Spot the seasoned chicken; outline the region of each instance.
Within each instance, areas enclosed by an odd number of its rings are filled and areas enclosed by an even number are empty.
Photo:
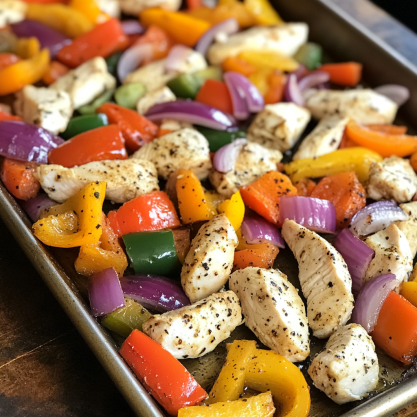
[[[70,71],[49,86],[53,89],[67,92],[72,100],[73,108],[77,109],[82,106],[91,102],[107,90],[113,89],[116,85],[116,79],[108,72],[106,62],[102,57],[96,57],[86,62],[75,69]]]
[[[144,115],[150,108],[156,104],[158,104],[176,100],[176,97],[168,87],[164,86],[158,89],[148,92],[142,97],[138,100],[136,107],[138,114]]]
[[[31,85],[27,85],[15,95],[17,99],[14,104],[15,112],[26,122],[40,126],[55,134],[62,132],[65,130],[72,115],[73,111],[71,99],[66,91],[58,91],[53,89],[42,87],[39,88]]]
[[[209,176],[210,181],[219,194],[225,198],[229,198],[238,190],[240,186],[245,186],[250,184],[266,173],[277,169],[277,163],[281,161],[283,155],[280,151],[272,149],[268,149],[254,142],[248,142],[240,151],[233,170],[224,174],[212,169]]]
[[[374,124],[393,123],[398,109],[398,105],[388,98],[370,89],[342,90],[344,91],[310,89],[305,92],[306,106],[311,112],[313,117],[317,119],[321,119],[330,115],[337,115],[341,117],[348,117],[354,120],[358,123],[369,124]]]
[[[208,142],[204,136],[194,129],[185,128],[155,139],[151,142],[145,145],[133,154],[131,158],[148,160],[155,164],[160,177],[167,179],[171,173],[179,169],[192,169],[200,180],[207,178],[212,165],[210,157]]]
[[[336,403],[341,404],[362,399],[377,386],[379,375],[378,357],[375,351],[375,346],[371,338],[362,326],[353,323],[348,325],[339,327],[330,337],[326,345],[325,349],[316,356],[309,367],[308,372],[313,381],[314,385],[323,392]]]
[[[413,260],[417,253],[417,202],[409,202],[411,203],[400,204],[400,208],[409,215],[409,219],[404,221],[398,221],[394,223],[403,233],[409,242],[411,254]]]
[[[310,352],[308,323],[303,302],[298,294],[298,290],[289,282],[286,276],[279,270],[249,267],[236,271],[230,276],[229,288],[236,293],[240,301],[246,325],[251,329],[263,344],[293,362],[302,361],[307,358]]]
[[[239,299],[233,291],[226,291],[214,294],[191,305],[159,315],[154,315],[143,324],[143,332],[157,342],[177,359],[198,358],[214,350],[220,342],[228,338],[233,330],[242,323],[242,314]]]
[[[160,126],[160,130],[169,130],[173,132],[176,131],[186,128],[193,129],[193,125],[187,122],[180,121],[172,119],[163,119],[161,122]]]
[[[112,17],[116,18],[120,18],[120,7],[119,0],[95,0],[96,3],[101,11],[107,14]]]
[[[279,103],[266,105],[264,109],[257,115],[249,127],[247,135],[248,140],[258,143],[270,149],[276,149],[283,152],[293,147],[306,127],[310,119],[310,114],[308,110],[293,103]]]
[[[180,8],[181,2],[180,0],[119,0],[121,8],[124,14],[131,15],[137,17],[140,12],[145,9],[150,8],[157,7],[168,10],[176,11]]]
[[[171,80],[181,74],[191,73],[197,71],[202,70],[207,68],[207,64],[203,55],[190,49],[190,52],[187,57],[182,63],[182,67],[178,68],[178,71],[168,70],[166,68],[166,59],[155,61],[139,68],[127,76],[123,82],[123,84],[128,84],[137,82],[141,82],[145,87],[147,92],[149,92],[162,88]]]
[[[208,58],[211,65],[220,65],[226,58],[235,56],[244,51],[250,50],[254,50],[266,52],[276,52],[288,56],[294,55],[303,43],[307,42],[308,32],[308,26],[304,23],[289,23],[271,27],[263,26],[257,26],[230,36],[225,39],[218,39],[208,50]]]
[[[352,282],[345,262],[342,257],[331,244],[317,234],[291,220],[286,219],[283,225],[282,235],[299,263],[299,278],[304,296],[307,300],[307,315],[309,324],[317,338],[324,338],[329,337],[339,325],[345,324],[351,316],[353,307]]]
[[[306,158],[314,158],[337,150],[342,139],[345,128],[349,120],[347,117],[340,117],[336,115],[330,115],[332,116],[327,116],[320,120],[320,121],[316,127],[302,142],[298,150],[293,157],[294,160]]]
[[[41,186],[51,199],[58,202],[64,202],[92,181],[104,181],[107,183],[106,190],[106,198],[117,203],[124,203],[138,196],[146,194],[159,189],[156,167],[149,161],[133,159],[124,160],[97,161],[69,169],[58,165],[40,165],[35,172],[35,176],[39,181]]]
[[[370,236],[363,240],[367,245],[375,251],[375,256],[371,262],[365,274],[365,282],[369,281],[381,275],[391,273],[396,275],[396,279],[400,282],[407,281],[410,274],[413,268],[413,258],[408,240],[402,231],[394,224]]]
[[[417,176],[410,164],[409,160],[401,158],[397,156],[392,156],[377,163],[373,163],[370,168],[369,175],[366,186],[368,197],[375,200],[392,199],[399,203],[403,203],[411,200],[417,191]]]
[[[181,273],[181,283],[185,293],[191,302],[196,302],[220,290],[227,282],[233,266],[235,248],[238,246],[238,239],[234,229],[227,217],[222,213],[203,225],[196,236],[191,243],[191,247],[185,259]]]
[[[2,28],[10,24],[17,23],[24,20],[26,15],[27,5],[24,1],[16,0],[0,0],[0,27]]]

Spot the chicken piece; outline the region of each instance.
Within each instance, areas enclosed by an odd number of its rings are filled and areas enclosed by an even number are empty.
[[[402,231],[394,224],[363,240],[369,247],[375,251],[375,255],[368,268],[363,279],[367,282],[381,275],[390,273],[395,274],[396,278],[399,282],[407,281],[413,268],[413,258],[408,240]]]
[[[67,92],[69,94],[73,104],[73,108],[77,109],[82,106],[91,102],[107,90],[113,89],[116,85],[116,79],[108,72],[106,62],[102,57],[96,57],[86,62],[75,69],[70,71],[49,86],[53,89]]]
[[[41,184],[41,186],[51,199],[58,202],[63,202],[75,194],[90,182],[97,181],[104,181],[107,183],[106,190],[106,198],[117,203],[124,203],[138,196],[159,190],[156,167],[149,161],[133,159],[124,160],[96,161],[69,169],[58,165],[40,165],[35,172],[35,176]]]
[[[270,149],[276,149],[283,152],[293,147],[306,127],[310,119],[310,114],[308,110],[293,103],[278,103],[268,105],[257,115],[249,127],[247,135],[248,140],[258,143]]]
[[[0,0],[0,26],[1,28],[5,27],[10,24],[17,23],[24,20],[26,13],[27,9],[27,5],[24,1],[16,0]]]
[[[168,102],[177,100],[175,96],[169,88],[165,86],[158,89],[148,92],[142,97],[141,97],[137,103],[136,109],[139,114],[144,115],[153,105]]]
[[[224,214],[220,214],[203,225],[196,236],[191,243],[191,247],[185,259],[181,273],[181,283],[185,293],[191,302],[196,302],[220,290],[227,282],[233,266],[235,248],[238,246],[238,238],[232,225],[228,219]]]
[[[112,17],[116,18],[120,18],[121,11],[120,10],[120,5],[118,0],[95,0],[96,3],[101,11],[107,14]]]
[[[151,142],[143,146],[133,154],[131,158],[148,160],[154,163],[157,169],[159,176],[167,180],[170,174],[179,169],[192,169],[200,180],[207,178],[212,165],[210,157],[208,142],[202,134],[193,129],[186,128],[168,134],[155,139]]]
[[[306,106],[311,112],[314,118],[321,119],[330,115],[337,115],[340,117],[348,117],[354,120],[358,123],[367,124],[376,124],[393,123],[398,109],[398,105],[388,98],[370,89],[358,89],[338,91],[336,90],[325,90],[309,89],[304,95],[306,102]]]
[[[128,75],[122,83],[125,84],[140,82],[144,85],[147,92],[151,92],[163,87],[171,80],[181,74],[191,73],[197,71],[202,70],[207,68],[207,63],[203,55],[190,49],[190,53],[188,54],[187,58],[182,61],[182,67],[175,71],[166,69],[166,59],[155,61],[139,68]]]
[[[320,120],[320,121],[316,127],[302,142],[298,150],[293,157],[293,160],[308,158],[314,158],[337,150],[341,142],[345,128],[349,120],[347,117],[340,117],[336,115],[330,115],[332,116],[327,116]]]
[[[409,219],[404,221],[398,221],[394,223],[403,233],[409,242],[411,254],[413,260],[417,253],[417,202],[409,202],[411,203],[400,204],[400,208],[409,215]]]
[[[278,150],[268,149],[254,142],[249,142],[241,148],[240,152],[235,164],[234,170],[224,174],[213,169],[210,173],[209,177],[210,181],[220,195],[226,198],[230,198],[241,186],[245,186],[250,184],[266,173],[277,169],[277,163],[281,161],[282,157],[282,153]]]
[[[286,219],[283,225],[282,235],[298,261],[300,282],[303,294],[307,301],[307,315],[309,324],[313,331],[314,336],[321,338],[328,338],[339,325],[344,325],[350,319],[353,308],[352,281],[345,262],[342,257],[331,244],[314,232],[298,224],[292,220]]]
[[[179,130],[186,128],[191,129],[193,129],[193,125],[187,122],[180,121],[172,119],[163,119],[161,122],[160,126],[160,130],[169,130],[173,132]]]
[[[312,379],[315,386],[322,391],[331,399],[338,404],[344,404],[351,401],[359,400],[365,397],[368,393],[376,388],[379,377],[379,370],[378,359],[372,339],[362,326],[353,323],[346,326],[341,326],[330,337],[324,350],[317,355],[313,360],[308,370],[309,375]]]
[[[181,2],[180,0],[119,0],[120,6],[124,14],[131,15],[137,17],[140,12],[145,9],[149,8],[158,7],[163,9],[172,11],[176,11],[180,8]]]
[[[242,32],[237,33],[223,39],[218,36],[215,43],[208,49],[208,59],[211,65],[220,65],[226,58],[235,56],[244,51],[255,50],[265,52],[276,52],[288,56],[294,55],[301,46],[307,41],[308,35],[308,25],[304,23],[289,23],[271,27],[263,26],[257,26]]]
[[[375,200],[392,199],[399,203],[409,202],[417,192],[417,176],[410,164],[409,160],[401,158],[397,156],[392,156],[377,163],[373,163],[370,168],[369,175],[366,186],[368,197]]]
[[[228,338],[233,330],[242,323],[242,314],[239,299],[233,291],[226,291],[214,294],[191,305],[159,315],[155,315],[147,320],[143,325],[142,331],[157,342],[177,359],[198,358],[214,350],[220,342]]]
[[[235,271],[230,277],[229,288],[236,293],[240,300],[246,326],[253,331],[260,341],[271,349],[293,362],[302,361],[307,358],[310,352],[308,323],[303,302],[298,294],[298,290],[288,281],[287,276],[278,270],[247,267],[247,268]]]
[[[15,111],[25,122],[37,125],[55,134],[62,132],[66,129],[73,112],[71,99],[66,91],[59,91],[43,87],[38,88],[32,85],[28,85],[16,94],[17,99],[14,104]]]

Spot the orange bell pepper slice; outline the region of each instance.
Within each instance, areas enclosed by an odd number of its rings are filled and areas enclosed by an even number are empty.
[[[284,97],[285,86],[286,80],[286,76],[282,72],[278,71],[273,71],[268,77],[268,90],[264,96],[265,104],[274,104],[282,101]]]
[[[384,157],[388,157],[394,155],[401,157],[407,156],[417,151],[417,137],[403,134],[389,134],[381,132],[376,132],[364,126],[358,124],[353,121],[351,121],[347,124],[346,131],[348,138],[355,142],[358,146],[362,146],[377,152]]]
[[[181,12],[175,12],[169,11],[159,8],[151,8],[143,10],[140,14],[140,21],[145,26],[156,25],[162,28],[178,42],[187,46],[194,46],[200,38],[210,27],[209,23]]]
[[[79,11],[81,13],[93,24],[99,24],[109,19],[109,16],[102,12],[94,0],[71,0],[68,5],[72,8]]]
[[[145,44],[149,44],[152,46],[153,52],[150,56],[145,58],[142,63],[143,66],[153,61],[158,60],[165,58],[168,54],[170,49],[175,43],[173,39],[165,30],[158,26],[154,25],[150,25],[147,29],[145,34],[139,37],[134,43],[134,45]]]
[[[0,70],[5,68],[20,61],[20,57],[14,54],[10,53],[0,53]]]
[[[40,53],[29,59],[20,61],[0,70],[0,95],[5,95],[19,91],[22,88],[27,85],[33,84],[40,80],[48,68],[50,58],[48,49],[43,49]]]
[[[128,46],[129,41],[122,29],[120,21],[113,18],[98,26],[92,30],[80,36],[71,43],[60,50],[57,55],[58,60],[71,68],[75,68],[93,58],[100,56],[106,58],[116,52],[124,49]]]
[[[350,86],[352,87],[357,85],[361,79],[362,73],[362,64],[355,62],[345,62],[347,63],[342,63],[326,64],[322,65],[318,70],[326,72],[330,75],[330,81],[337,84],[345,86]]]
[[[230,71],[237,72],[248,77],[252,74],[256,73],[257,70],[256,67],[249,63],[238,57],[228,57],[223,61],[222,66],[224,72]]]
[[[69,72],[70,69],[65,65],[57,61],[51,61],[51,62],[47,70],[42,79],[42,80],[45,84],[50,85],[56,81],[62,76]]]
[[[224,112],[229,114],[233,113],[233,109],[231,97],[228,87],[225,83],[217,80],[211,79],[207,79],[203,85],[198,92],[197,96],[195,97],[195,101],[203,103],[218,109]]]

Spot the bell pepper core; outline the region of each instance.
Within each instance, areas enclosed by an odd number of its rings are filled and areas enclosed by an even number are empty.
[[[290,176],[291,180],[295,183],[307,177],[314,178],[319,178],[338,173],[350,171],[355,171],[356,175],[361,183],[365,182],[369,174],[369,169],[372,163],[382,161],[382,156],[371,150],[361,147],[355,147],[351,148],[341,149],[316,158],[307,158],[293,161],[285,165],[285,172]]]
[[[108,125],[107,115],[100,113],[98,114],[84,115],[73,117],[69,122],[65,131],[59,135],[64,139],[69,139],[77,135],[93,129]]]
[[[102,222],[102,208],[106,190],[106,182],[94,182],[89,184],[62,204],[51,207],[45,212],[48,216],[37,221],[32,228],[36,237],[45,244],[50,246],[66,248],[75,247],[98,242],[102,233],[101,220]]]
[[[175,246],[173,232],[170,230],[162,230],[164,231],[145,232],[133,233],[124,235],[123,239],[131,265],[137,274],[141,273],[168,276],[179,271],[181,264],[178,258]]]

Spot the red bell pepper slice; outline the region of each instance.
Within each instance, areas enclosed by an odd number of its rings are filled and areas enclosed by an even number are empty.
[[[135,329],[131,333],[125,341],[119,351],[121,355],[142,383],[153,396],[170,415],[177,415],[179,410],[183,407],[197,405],[207,397],[207,393],[197,382],[182,364],[156,342],[140,331]]]
[[[93,58],[100,56],[106,58],[116,52],[124,49],[129,45],[129,40],[123,31],[119,20],[112,18],[94,28],[90,31],[78,37],[70,44],[62,48],[57,55],[57,59],[69,67],[74,68]]]
[[[97,113],[105,113],[110,124],[117,124],[121,131],[127,148],[133,152],[137,150],[145,144],[151,142],[158,134],[158,127],[153,123],[134,111],[113,103],[105,103],[96,110]]]
[[[139,196],[124,204],[116,211],[109,211],[108,218],[112,228],[119,237],[129,233],[160,230],[170,228],[174,228],[181,225],[173,204],[166,193],[162,191],[156,191],[142,196]]]
[[[233,109],[231,97],[228,87],[225,83],[217,80],[211,79],[207,79],[203,85],[200,89],[194,101],[197,101],[209,105],[222,111],[226,113],[233,113]]]
[[[127,154],[121,132],[117,125],[109,125],[87,131],[75,136],[51,151],[48,156],[49,163],[61,165],[68,168],[71,168],[77,165],[82,165],[91,162],[104,160],[127,159]]]

